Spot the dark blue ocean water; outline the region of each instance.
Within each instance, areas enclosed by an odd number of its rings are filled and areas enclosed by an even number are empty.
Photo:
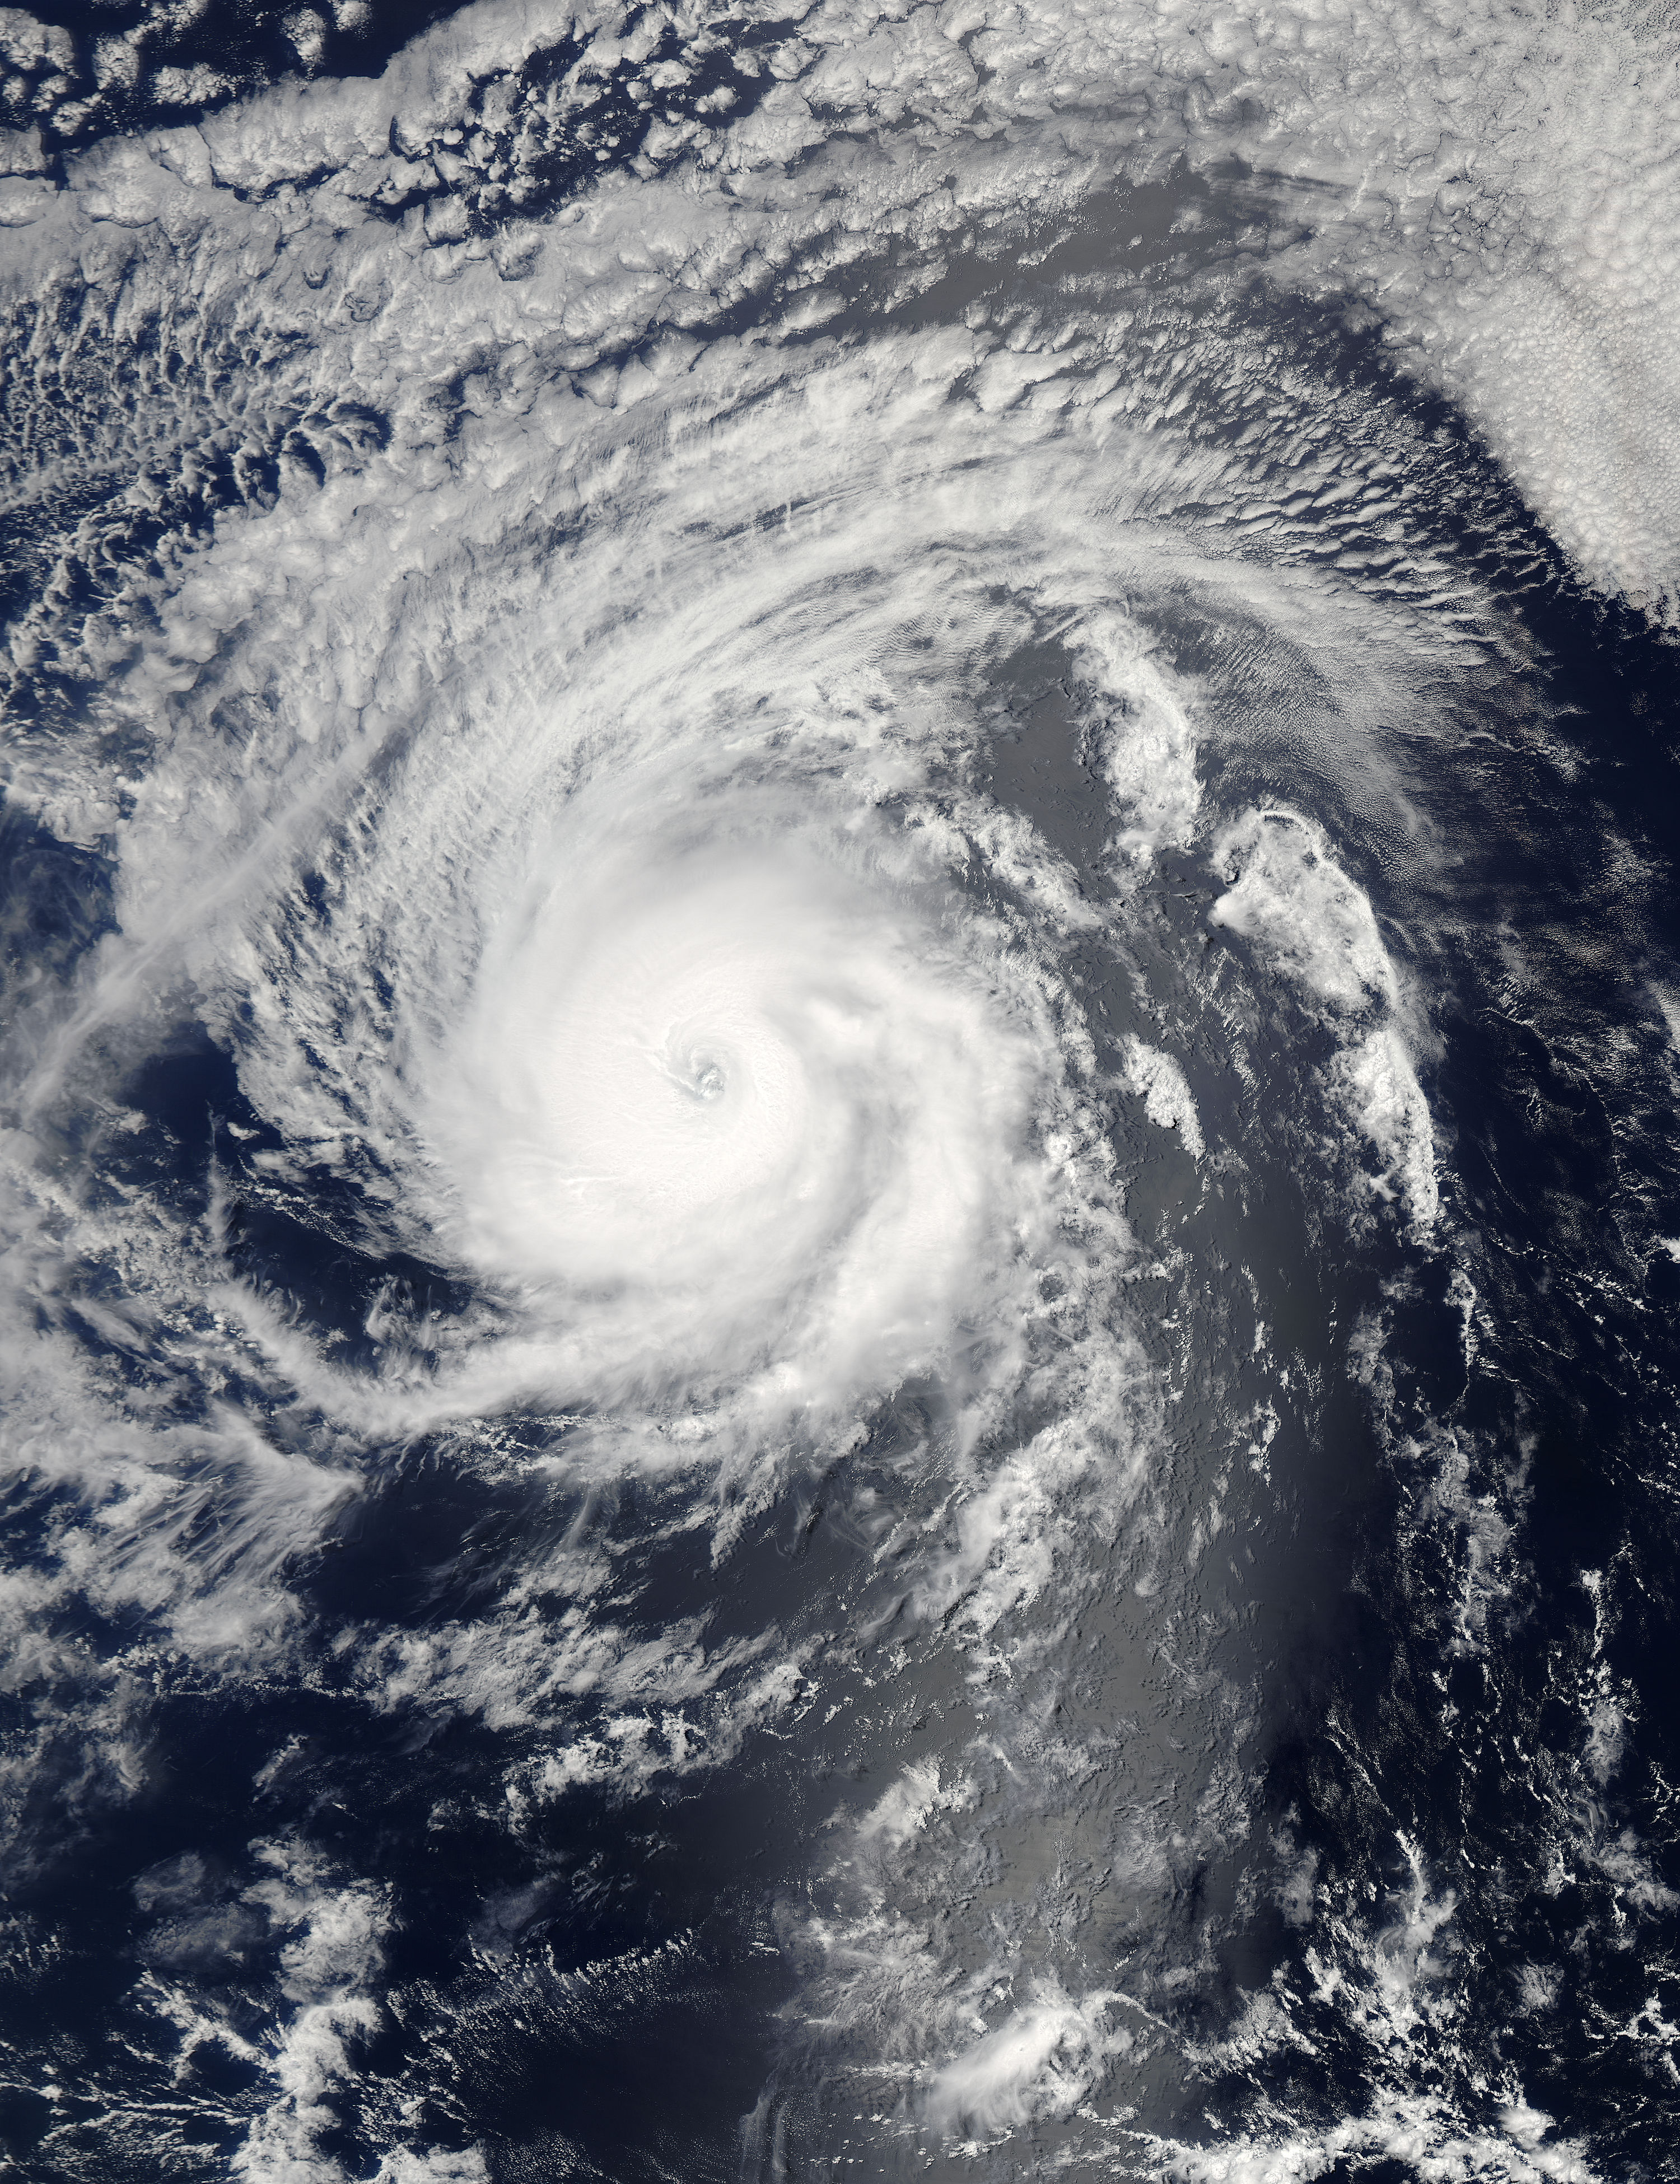
[[[599,305],[633,253],[615,231],[530,339],[387,283],[360,348],[332,254],[441,237],[470,281],[517,220],[687,174],[642,88],[663,61],[704,47],[674,97],[744,130],[794,24],[643,24],[519,165],[520,101],[540,103],[590,33],[470,76],[457,170],[401,178],[268,318],[221,292],[186,214],[87,235],[16,230],[7,342],[11,751],[4,815],[8,1663],[0,2131],[8,2174],[45,2179],[820,2178],[860,2174],[1658,2179],[1671,2171],[1680,1993],[1672,1782],[1680,976],[1673,910],[1677,699],[1672,633],[1582,572],[1486,432],[1337,300],[1272,282],[1243,257],[1266,183],[1252,159],[1092,187],[1071,139],[1030,214],[953,220],[939,247],[871,226],[788,319],[797,251],[683,322],[693,398],[732,422],[695,468],[635,484],[662,445],[628,380],[667,367],[641,304]],[[884,838],[967,829],[926,973],[1030,962],[1084,1128],[1082,1233],[1112,1282],[1077,1340],[1116,1345],[1111,1383],[1072,1376],[1072,1258],[1015,1291],[961,1293],[960,1334],[845,1393],[841,1425],[745,1424],[659,1363],[613,1379],[570,1331],[616,1340],[638,1273],[569,1275],[561,1303],[463,1243],[428,1195],[467,1123],[403,1134],[490,992],[504,847],[551,799],[559,895],[614,847],[657,905],[668,873],[722,842],[741,867],[851,797],[855,754],[890,754],[854,802]],[[1103,669],[1090,634],[1097,579],[1051,563],[1050,525],[1079,465],[982,404],[947,474],[921,413],[859,407],[798,439],[777,389],[1012,327],[999,355],[1051,354],[1058,312],[1118,328],[1147,483],[1092,548],[1130,638]],[[846,1229],[909,1255],[889,1147],[979,1069],[960,1033],[888,1078],[896,1017],[809,1111],[847,1142]],[[647,1341],[745,1338],[725,1306],[737,1199],[659,1201],[682,1273],[648,1290]],[[170,120],[227,113],[300,50],[276,11],[214,7],[150,33],[147,65],[213,66],[225,86]],[[1255,445],[1279,476],[1322,460],[1288,543],[1227,564],[1239,494],[1216,462]],[[407,705],[281,736],[347,660],[425,656]],[[79,149],[166,118],[150,78],[53,122],[42,158],[68,197]],[[432,11],[322,28],[319,73],[375,76]],[[776,593],[777,522],[839,538],[796,627]],[[715,646],[762,663],[763,749],[730,744]],[[1200,804],[1118,854],[1115,829],[1176,781],[1182,699]],[[414,549],[409,605],[354,607],[429,494],[441,543]],[[572,1361],[422,1403],[529,1336]],[[150,665],[187,599],[211,631],[172,688]],[[576,690],[581,726],[529,790],[507,785]],[[673,963],[727,938],[697,892],[661,944]],[[1036,1249],[1000,1217],[965,1246],[976,1270]],[[136,11],[60,20],[91,67]],[[450,148],[435,114],[391,125],[401,161]],[[891,155],[943,160],[959,196],[989,138]],[[877,971],[886,947],[858,910],[824,911]],[[849,1323],[853,1286],[820,1292],[810,1328]]]

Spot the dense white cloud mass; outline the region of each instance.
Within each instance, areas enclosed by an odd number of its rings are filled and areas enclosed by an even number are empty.
[[[1271,961],[1316,998],[1332,1022],[1364,1027],[1374,1016],[1376,1025],[1343,1047],[1332,1072],[1352,1115],[1385,1164],[1374,1185],[1387,1195],[1404,1190],[1413,1219],[1426,1228],[1435,1219],[1439,1203],[1430,1113],[1416,1076],[1404,1025],[1411,1014],[1367,897],[1334,862],[1321,829],[1291,811],[1251,811],[1224,830],[1212,845],[1214,861],[1234,883],[1209,911],[1210,920],[1260,944]]]
[[[52,1854],[31,1798],[62,1716],[81,1740],[50,1824],[71,1841],[151,1783],[151,1699],[166,1689],[331,1691],[419,1751],[469,1724],[494,1754],[403,1825],[494,1825],[526,1851],[568,1798],[665,1796],[846,1713],[880,1779],[797,1809],[809,1880],[774,1914],[798,1986],[746,2158],[777,2176],[784,2109],[864,2100],[893,2160],[944,2140],[1001,2174],[1099,2158],[1199,2179],[1327,2175],[1341,2159],[1428,2160],[1443,2176],[1588,2177],[1588,2157],[1472,2056],[1468,2009],[1438,2002],[1453,1902],[1412,1858],[1399,1914],[1327,1917],[1314,1995],[1253,1994],[1217,2040],[1167,2017],[1213,1962],[1137,1943],[1138,1905],[1190,1902],[1207,1866],[1258,1838],[1251,1700],[1213,1659],[1228,1619],[1193,1591],[1246,1474],[1264,1481],[1288,1377],[1247,1270],[1246,1317],[1196,1287],[1197,1221],[1266,1203],[1266,1159],[1300,1178],[1312,1249],[1370,1248],[1377,1300],[1337,1366],[1402,1442],[1380,1316],[1424,1290],[1470,1298],[1476,1237],[1435,1112],[1432,973],[1460,938],[1445,905],[1467,850],[1427,766],[1499,740],[1544,771],[1554,722],[1507,592],[1525,562],[1669,627],[1680,612],[1680,90],[1671,41],[1607,8],[821,4],[800,15],[481,0],[364,81],[286,83],[179,128],[106,142],[48,171],[20,140],[0,187],[22,603],[8,626],[8,805],[101,867],[109,915],[14,997],[0,1156],[0,1442],[34,1513],[35,1546],[0,1598],[19,1690],[52,1689],[0,1785],[26,1870]],[[475,2000],[396,1963],[403,1913],[386,1886],[263,1820],[236,1854],[148,1868],[144,2003],[176,2059],[220,2045],[264,2089],[223,2114],[236,2174],[266,2183],[499,2177],[465,2104],[435,2143],[421,2099],[509,2003],[492,1981],[565,1861],[470,1908]],[[514,1510],[470,1585],[453,1562],[419,1609],[327,1606],[320,1572],[387,1488],[437,1473]],[[1364,2045],[1359,2113],[1327,2122],[1275,2091],[1332,2003]],[[682,1939],[554,1975],[578,2021],[693,1976]],[[1135,2120],[1167,2078],[1242,2079],[1245,2122],[1219,2149]],[[367,2053],[433,2008],[447,2031],[362,2121],[361,2170],[335,2137]],[[851,1563],[793,1587],[753,1528],[828,1496]],[[1109,1644],[1166,1676],[1190,1719],[1150,1747],[1137,1691],[1080,1664]],[[759,1552],[741,1609],[649,1571],[692,1543],[719,1586]],[[876,1687],[901,1677],[950,1742],[914,1759]],[[1277,1835],[1283,1924],[1312,1925],[1314,1869]],[[263,1759],[257,1803],[313,1763],[304,1730]],[[173,1106],[169,1068],[209,1054],[225,1073]],[[265,1947],[259,2000],[227,1997]]]

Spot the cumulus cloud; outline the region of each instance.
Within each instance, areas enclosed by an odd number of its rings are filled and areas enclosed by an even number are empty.
[[[942,2131],[984,2137],[1037,2120],[1071,2114],[1093,2089],[1110,2054],[1131,2046],[1130,2035],[1108,2030],[1104,2011],[1115,1997],[1098,1993],[1076,2003],[1052,1986],[1040,1997],[1015,2009],[938,2071],[927,2092],[928,2113]]]

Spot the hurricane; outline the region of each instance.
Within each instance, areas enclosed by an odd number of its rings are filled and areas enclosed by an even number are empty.
[[[0,10],[5,733],[0,774],[0,1457],[4,1471],[0,2167],[41,2184],[230,2178],[252,2184],[786,2184],[861,2176],[1656,2184],[1680,2132],[1680,1721],[1673,1691],[1679,1216],[1680,43],[1664,9],[1547,0],[1080,0],[258,6]]]

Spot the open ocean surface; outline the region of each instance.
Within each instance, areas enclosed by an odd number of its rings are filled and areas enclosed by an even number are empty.
[[[100,0],[0,14],[0,1424],[6,1517],[0,1595],[0,2174],[36,2184],[834,2184],[848,2177],[1180,2184],[1656,2184],[1680,2175],[1680,38],[1658,8],[1461,0],[819,0],[815,7],[481,0],[462,9]]]

